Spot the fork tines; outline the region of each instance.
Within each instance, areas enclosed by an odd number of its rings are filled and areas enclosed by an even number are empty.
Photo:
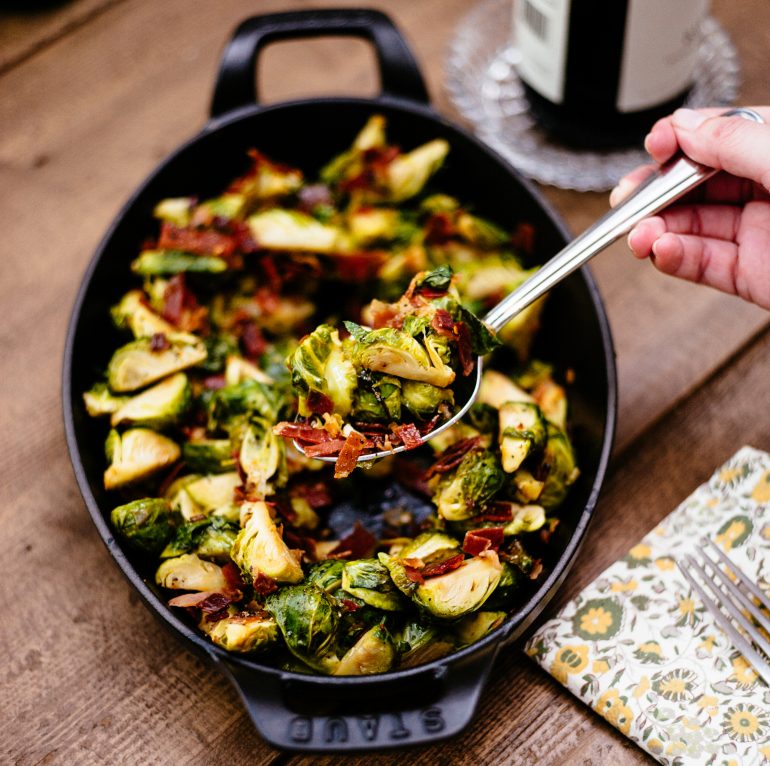
[[[701,542],[706,549],[716,554],[717,561],[703,553],[703,564],[689,553],[676,563],[682,574],[735,646],[769,686],[770,684],[770,642],[757,626],[770,634],[770,600],[711,540],[703,538]],[[720,567],[720,562],[734,574],[734,580]],[[708,595],[701,582],[707,587],[712,595]],[[762,606],[757,606],[752,597]],[[747,612],[753,620],[746,617]],[[740,627],[743,633],[737,629],[736,625]]]

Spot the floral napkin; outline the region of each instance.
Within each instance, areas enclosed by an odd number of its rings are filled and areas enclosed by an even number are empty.
[[[698,547],[700,538],[707,535],[725,550],[730,558],[765,591],[770,593],[770,455],[745,446],[641,541],[534,634],[525,647],[528,654],[573,693],[661,763],[670,766],[757,766],[770,763],[770,689],[736,650],[680,574],[674,562]]]

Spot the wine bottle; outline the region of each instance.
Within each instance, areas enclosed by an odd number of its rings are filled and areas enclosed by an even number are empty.
[[[682,104],[692,86],[702,23],[708,8],[708,0],[514,0],[514,34],[520,57],[518,69],[533,115],[554,138],[574,146],[596,148],[637,144],[656,121]]]

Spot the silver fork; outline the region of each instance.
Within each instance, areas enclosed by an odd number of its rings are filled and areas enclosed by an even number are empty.
[[[770,600],[725,554],[722,550],[709,539],[703,537],[700,544],[717,555],[717,561],[703,553],[703,565],[694,556],[687,554],[677,565],[681,572],[732,642],[759,675],[770,685],[770,641],[760,632],[757,625],[770,634]],[[710,596],[692,574],[697,574],[714,596]],[[735,583],[719,565],[720,563],[733,572],[736,578]],[[747,618],[743,610],[751,614],[756,624]],[[756,598],[766,612],[756,604],[750,596]]]

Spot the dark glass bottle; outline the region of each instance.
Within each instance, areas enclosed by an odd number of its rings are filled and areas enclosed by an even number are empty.
[[[631,145],[639,142],[657,119],[668,114],[682,104],[692,85],[701,25],[708,6],[708,0],[515,0],[514,17],[516,41],[521,57],[518,69],[533,115],[554,138],[574,146],[595,148]]]

